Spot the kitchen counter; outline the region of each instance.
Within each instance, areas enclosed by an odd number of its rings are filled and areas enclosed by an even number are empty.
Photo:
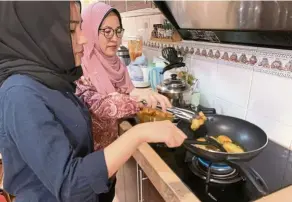
[[[152,148],[146,143],[143,143],[138,149],[133,156],[136,161],[145,173],[151,182],[166,202],[201,202],[181,181],[164,162]],[[132,127],[130,123],[125,121],[120,124],[120,134],[128,130]]]
[[[165,201],[170,202],[201,202],[189,189],[181,180],[168,166],[151,147],[149,144],[145,143],[140,146],[134,154],[133,156],[136,161],[145,173],[151,182]],[[291,201],[292,185],[286,188],[271,194],[256,201],[257,202],[275,202],[273,201],[289,202]],[[120,125],[120,134],[130,129],[132,126],[129,122],[123,121]]]

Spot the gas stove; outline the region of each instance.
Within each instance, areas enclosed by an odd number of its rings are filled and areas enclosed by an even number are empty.
[[[150,145],[162,159],[191,191],[203,202],[246,202],[255,201],[263,196],[257,189],[239,169],[231,165],[224,163],[213,163],[194,155],[186,150],[183,146],[176,148],[169,148],[164,144],[156,143]],[[271,140],[269,140],[268,144],[259,155],[246,163],[251,169],[259,175],[268,187],[268,195],[286,187],[292,185],[292,154],[290,150],[282,146]],[[195,111],[203,111],[206,115],[206,112],[210,114],[216,114],[216,110],[212,108],[207,108],[200,106],[196,109],[190,106],[184,108]],[[135,125],[138,121],[134,118],[133,120],[129,120],[131,124]],[[173,123],[175,124],[180,120],[177,120]]]
[[[226,184],[224,185],[236,183],[242,180],[244,179],[240,176],[240,175],[239,171],[235,168],[223,163],[216,163],[214,164],[199,157],[193,156],[188,160],[186,158],[186,164],[187,162],[189,168],[193,174],[202,179],[207,183],[209,183]]]
[[[203,202],[247,202],[254,201],[262,197],[262,196],[253,185],[249,182],[245,176],[240,173],[237,169],[223,163],[215,163],[209,162],[188,152],[182,147],[172,149],[168,148],[162,144],[150,144],[151,146],[157,153],[190,190]],[[263,178],[269,189],[269,194],[286,187],[292,184],[292,170],[291,166],[287,166],[288,159],[291,151],[270,140],[267,146],[259,155],[249,162],[247,164],[251,167]]]
[[[238,167],[224,163],[214,163],[206,160],[187,151],[183,146],[175,149],[171,149],[162,144],[150,144],[157,153],[191,191],[203,202],[248,202],[257,200],[263,196],[244,174]],[[268,144],[260,154],[250,161],[245,163],[255,172],[258,173],[268,188],[268,195],[292,184],[292,158],[291,151],[271,140],[269,140]],[[195,109],[190,106],[185,108],[194,111],[202,111],[205,113],[216,114],[216,110],[211,108],[207,108],[200,106]]]

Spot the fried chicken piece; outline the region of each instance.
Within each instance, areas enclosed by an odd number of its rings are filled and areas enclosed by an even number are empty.
[[[224,149],[229,153],[244,153],[244,150],[239,146],[235,144],[230,142],[227,142],[223,144]]]

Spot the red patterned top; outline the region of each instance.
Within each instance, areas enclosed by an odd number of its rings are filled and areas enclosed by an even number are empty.
[[[114,141],[118,136],[118,120],[132,115],[139,111],[139,107],[137,102],[128,95],[124,94],[118,92],[107,95],[102,95],[97,92],[95,88],[91,83],[89,79],[82,76],[77,82],[76,95],[82,99],[87,105],[90,111],[92,120],[94,147],[95,150],[99,150],[104,148]]]

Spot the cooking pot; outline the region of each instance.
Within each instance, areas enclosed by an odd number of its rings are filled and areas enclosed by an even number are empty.
[[[177,74],[171,74],[171,78],[167,79],[166,79],[160,84],[156,86],[158,93],[159,93],[167,97],[170,101],[173,106],[177,107],[181,107],[186,105],[186,99],[188,99],[191,92],[191,88],[190,87],[186,82],[182,80],[177,78]]]

